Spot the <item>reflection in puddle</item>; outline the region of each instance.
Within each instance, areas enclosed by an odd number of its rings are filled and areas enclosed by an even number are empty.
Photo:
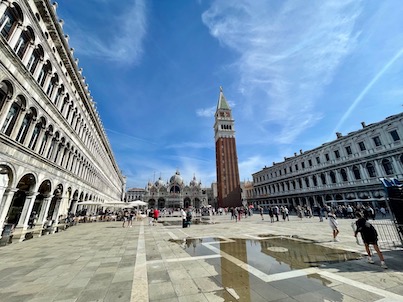
[[[326,247],[315,244],[309,240],[291,238],[286,237],[277,236],[260,240],[240,239],[233,239],[226,241],[219,238],[188,238],[181,240],[170,240],[180,244],[191,256],[199,256],[212,255],[216,253],[209,246],[213,246],[220,251],[228,254],[252,266],[257,265],[262,270],[262,265],[267,268],[263,271],[269,274],[311,267],[316,267],[334,263],[342,262],[359,259],[360,255],[357,253],[336,249]]]
[[[218,274],[212,277],[223,289],[214,292],[214,297],[219,297],[224,301],[259,301],[276,293],[279,299],[285,299],[295,295],[302,295],[297,299],[308,299],[320,301],[342,301],[344,295],[328,287],[333,283],[314,271],[303,274],[301,270],[342,262],[359,259],[359,254],[342,250],[329,248],[316,244],[312,241],[299,238],[274,236],[260,240],[240,239],[204,238],[187,238],[183,240],[170,240],[181,245],[184,250],[192,256],[206,256],[219,254],[223,257],[205,259],[205,262],[213,266]]]

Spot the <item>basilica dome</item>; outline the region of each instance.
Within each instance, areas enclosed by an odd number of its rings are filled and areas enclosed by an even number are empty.
[[[160,187],[165,185],[164,181],[161,179],[161,177],[159,177],[159,179],[155,182],[155,186]]]
[[[173,175],[170,179],[170,184],[176,184],[174,183],[182,185],[183,184],[183,180],[181,176],[180,177],[180,172],[178,171],[176,171],[175,175]]]

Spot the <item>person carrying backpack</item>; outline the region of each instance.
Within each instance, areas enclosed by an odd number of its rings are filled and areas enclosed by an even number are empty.
[[[372,260],[370,245],[372,245],[377,253],[379,258],[381,262],[381,268],[387,269],[384,259],[383,255],[378,246],[378,235],[376,230],[371,223],[366,220],[361,213],[357,212],[355,216],[359,219],[355,222],[356,228],[354,235],[356,238],[358,233],[361,233],[362,240],[363,240],[368,257],[367,261],[372,264],[374,263],[373,258]]]

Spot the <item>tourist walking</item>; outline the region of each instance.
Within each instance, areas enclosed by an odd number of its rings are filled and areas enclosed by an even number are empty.
[[[259,209],[260,215],[262,220],[264,220],[263,211],[263,207],[260,207],[259,205]]]
[[[129,212],[126,210],[124,210],[123,218],[123,222],[122,227],[124,228],[125,226],[125,224],[127,221],[129,226],[129,221],[128,223],[129,217]]]
[[[183,228],[187,227],[186,226],[186,216],[187,216],[185,211],[182,207],[181,209],[182,225]]]
[[[339,233],[338,226],[338,222],[335,214],[334,213],[330,213],[329,212],[328,217],[329,224],[332,230],[333,234],[333,241],[338,242],[337,236]]]
[[[151,208],[148,213],[149,223],[150,227],[151,226],[153,225],[154,215],[154,210],[155,209]]]
[[[192,212],[190,208],[188,208],[186,214],[186,226],[189,227],[190,227],[192,218]]]
[[[356,212],[357,221],[355,222],[356,228],[354,235],[356,238],[358,233],[361,233],[362,240],[363,240],[368,257],[367,262],[373,264],[374,262],[371,253],[370,245],[372,245],[377,253],[379,258],[381,262],[381,267],[387,269],[384,259],[383,255],[378,246],[378,235],[376,230],[371,223],[366,220],[360,212]]]
[[[154,216],[153,225],[156,225],[158,222],[159,215],[159,211],[156,207],[156,209],[154,209]]]
[[[273,208],[271,207],[269,207],[269,211],[270,221],[272,224],[274,221],[274,217]]]

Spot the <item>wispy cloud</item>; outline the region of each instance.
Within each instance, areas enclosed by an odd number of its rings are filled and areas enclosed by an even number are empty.
[[[122,63],[131,65],[137,63],[141,58],[143,51],[143,43],[147,30],[147,8],[144,0],[133,0],[123,11],[123,13],[116,15],[116,9],[112,15],[111,12],[112,5],[116,2],[111,3],[103,0],[103,4],[99,3],[93,4],[97,6],[97,10],[105,10],[105,14],[99,14],[99,18],[103,18],[105,20],[95,20],[98,22],[107,22],[111,26],[115,28],[111,31],[105,32],[101,37],[97,37],[94,33],[84,31],[81,25],[70,20],[69,24],[71,40],[81,56],[89,56],[113,62]],[[98,30],[95,27],[94,31]]]
[[[216,0],[202,16],[202,20],[209,29],[212,36],[216,37],[222,45],[239,53],[239,59],[232,65],[239,74],[239,89],[244,95],[246,99],[244,112],[250,115],[256,123],[264,123],[259,127],[263,130],[266,123],[279,128],[274,137],[277,142],[290,143],[304,130],[318,122],[321,118],[320,112],[315,112],[314,106],[319,100],[324,87],[330,82],[342,61],[354,49],[358,35],[354,30],[354,25],[361,11],[361,1],[312,1],[306,2],[284,1],[277,2],[240,0],[236,2]]]
[[[333,133],[339,130],[341,126],[345,121],[351,114],[353,111],[361,101],[363,98],[374,85],[384,74],[403,54],[403,49],[400,49],[382,68],[371,80],[360,93],[348,109],[344,114],[334,130]]]

